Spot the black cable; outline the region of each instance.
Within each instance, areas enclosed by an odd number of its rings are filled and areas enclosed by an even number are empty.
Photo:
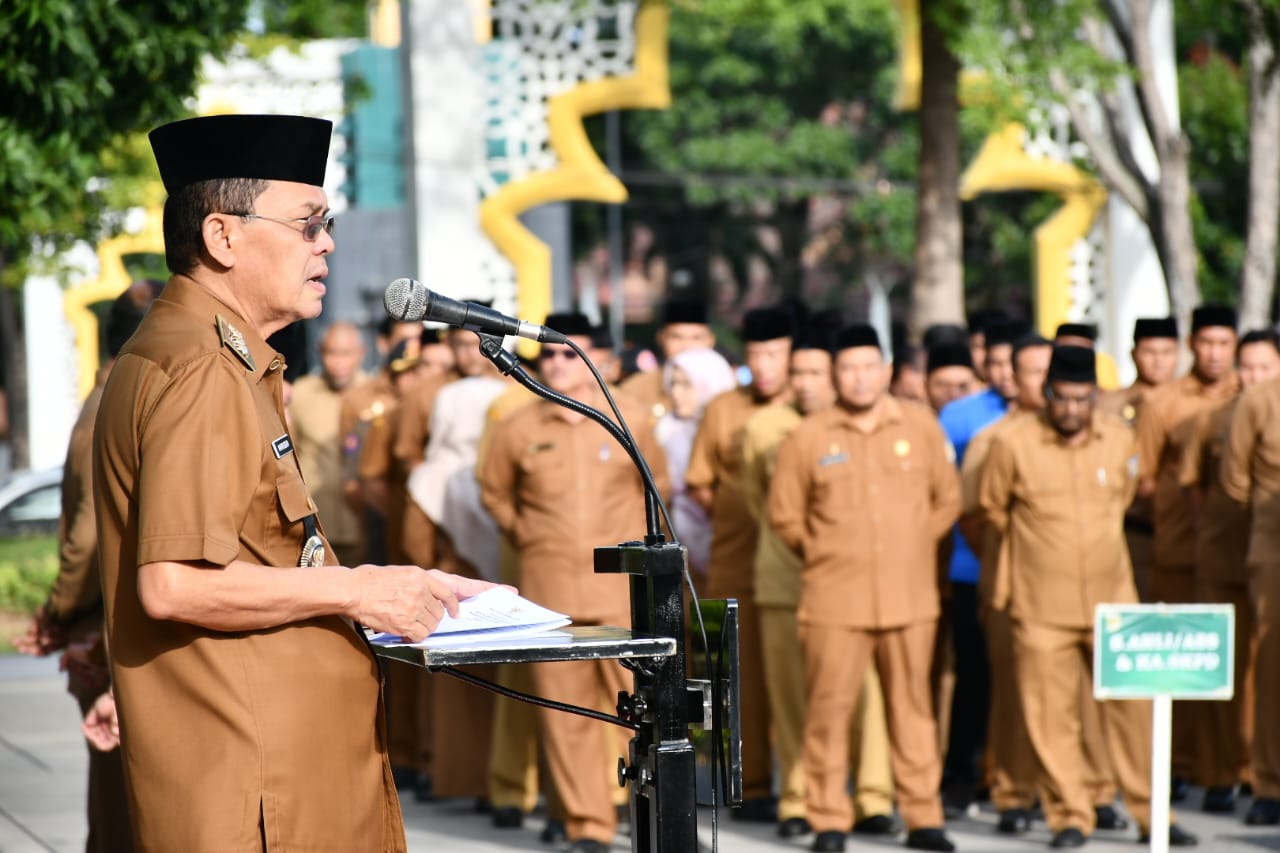
[[[550,700],[504,687],[496,683],[456,669],[452,667],[443,667],[429,671],[443,673],[508,698],[545,708],[575,714],[599,721],[605,722],[634,731],[639,729],[640,725],[606,713]]]

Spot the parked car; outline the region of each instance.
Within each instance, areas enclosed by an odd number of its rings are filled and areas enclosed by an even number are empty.
[[[0,539],[36,535],[54,535],[58,534],[61,509],[61,494],[62,466],[41,470],[21,470],[12,472],[0,480]]]

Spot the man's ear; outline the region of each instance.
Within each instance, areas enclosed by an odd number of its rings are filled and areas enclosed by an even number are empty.
[[[234,242],[242,238],[241,224],[238,217],[231,214],[221,213],[210,213],[202,222],[202,236],[206,250],[212,259],[223,266],[229,268],[234,266],[236,257]]]

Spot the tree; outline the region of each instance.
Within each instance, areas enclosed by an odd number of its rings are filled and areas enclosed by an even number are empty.
[[[14,464],[26,464],[25,350],[15,286],[76,240],[99,238],[111,225],[103,182],[103,158],[125,156],[132,145],[128,135],[182,115],[184,99],[193,93],[201,60],[224,49],[243,23],[247,0],[156,0],[143,4],[124,4],[111,0],[9,0],[0,9],[0,91],[5,92],[6,108],[0,115],[0,337],[4,345],[5,385],[11,396]]]
[[[1275,46],[1280,29],[1280,10],[1274,0],[1238,0],[1247,15],[1250,34],[1247,60],[1249,88],[1249,179],[1248,220],[1240,308],[1241,326],[1246,329],[1263,327],[1271,321],[1276,275],[1277,230],[1280,217],[1280,147],[1276,144],[1280,135],[1280,64]]]

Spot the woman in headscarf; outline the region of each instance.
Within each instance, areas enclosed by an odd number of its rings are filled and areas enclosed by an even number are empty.
[[[706,405],[714,397],[737,386],[736,372],[723,357],[712,349],[696,349],[682,352],[672,357],[663,368],[663,386],[672,402],[671,409],[660,418],[656,426],[658,441],[666,451],[672,488],[671,513],[677,537],[688,549],[690,567],[700,573],[705,573],[709,557],[711,538],[711,523],[708,515],[686,491],[685,476],[694,439]]]

